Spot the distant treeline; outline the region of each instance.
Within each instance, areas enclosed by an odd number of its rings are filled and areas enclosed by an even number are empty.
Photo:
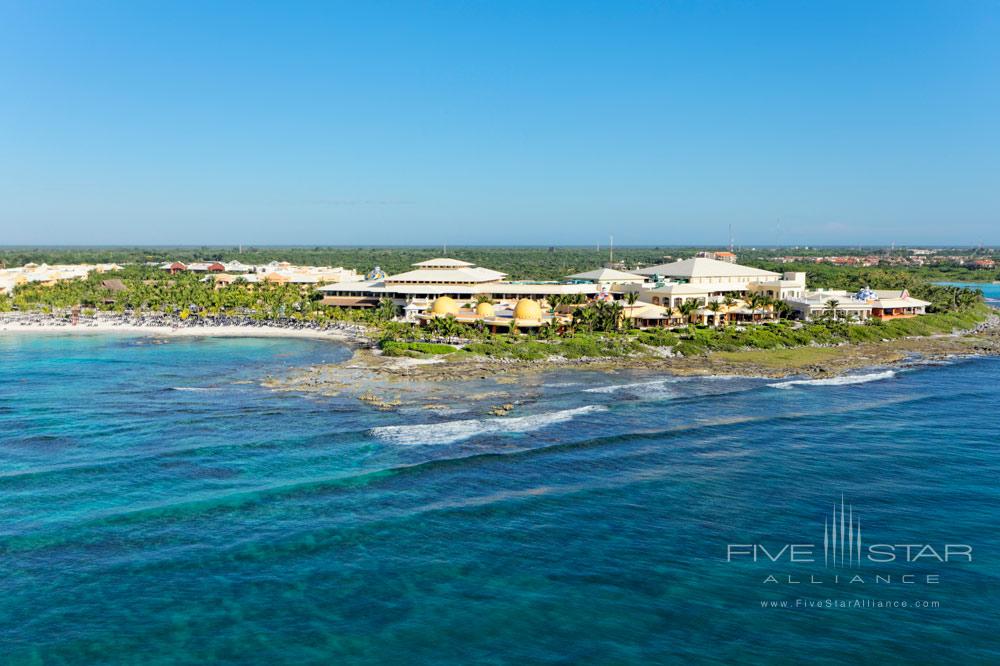
[[[11,267],[32,263],[141,263],[173,260],[191,262],[239,260],[244,263],[262,264],[274,261],[288,261],[295,264],[340,266],[366,272],[376,265],[390,273],[408,270],[411,264],[445,254],[507,273],[511,279],[557,279],[606,264],[611,256],[607,247],[467,247],[416,247],[244,247],[241,251],[238,247],[117,248],[0,248],[0,265]],[[858,255],[885,253],[881,248],[759,248],[737,250],[740,263],[762,267],[777,271],[806,270],[815,286],[858,286],[839,283],[848,275],[857,275],[857,270],[874,270],[880,273],[872,285],[883,285],[887,276],[893,276],[890,287],[909,275],[925,280],[988,281],[1000,279],[997,271],[974,270],[956,265],[867,269],[847,269],[830,265],[807,263],[796,265],[775,263],[772,257],[785,253],[797,256]],[[628,268],[691,257],[703,249],[723,249],[719,247],[661,247],[619,247],[614,250],[614,261],[623,261]],[[973,249],[954,252],[973,253]]]

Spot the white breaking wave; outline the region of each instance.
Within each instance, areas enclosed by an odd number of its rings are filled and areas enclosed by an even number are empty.
[[[857,384],[883,380],[892,378],[896,375],[895,371],[890,370],[881,372],[859,375],[849,375],[831,378],[807,380],[792,380],[783,382],[768,384],[771,388],[788,389],[797,386],[837,386]]]
[[[193,392],[210,391],[220,390],[214,387],[172,387],[172,390],[179,391],[189,391]]]
[[[584,392],[593,393],[613,393],[621,391],[652,389],[660,389],[668,383],[672,383],[679,381],[679,377],[652,381],[627,384],[610,385],[584,389]]]
[[[655,394],[664,392],[666,385],[701,380],[727,380],[742,379],[736,375],[690,375],[688,376],[676,376],[643,382],[603,386],[585,389],[584,392],[593,393],[613,393],[621,391],[639,392],[644,391],[650,391]]]
[[[389,443],[408,445],[449,444],[476,436],[487,434],[520,433],[532,432],[554,424],[565,422],[584,414],[607,410],[605,406],[591,405],[578,408],[518,417],[461,420],[440,423],[409,425],[381,426],[371,429],[370,434]]]

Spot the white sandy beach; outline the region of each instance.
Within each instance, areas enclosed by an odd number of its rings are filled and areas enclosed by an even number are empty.
[[[329,330],[296,329],[273,326],[237,326],[233,325],[213,326],[199,326],[139,325],[126,323],[102,321],[88,321],[73,325],[69,323],[41,323],[33,321],[0,320],[0,334],[86,335],[91,334],[119,334],[140,335],[152,337],[236,337],[322,339],[341,342],[355,341],[357,337],[343,331]]]

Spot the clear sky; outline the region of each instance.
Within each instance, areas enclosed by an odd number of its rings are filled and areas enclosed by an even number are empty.
[[[738,244],[1000,244],[1000,1],[885,2],[545,1],[445,2],[198,2],[0,0],[0,244],[595,244],[614,234],[616,244],[726,244],[730,223]]]

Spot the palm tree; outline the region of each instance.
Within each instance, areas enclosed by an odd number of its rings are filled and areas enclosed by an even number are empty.
[[[699,308],[698,302],[692,299],[688,299],[679,305],[677,309],[684,318],[685,321],[689,323],[692,321],[694,315]]]
[[[762,311],[762,314],[767,314],[768,309],[773,315],[774,307],[776,302],[774,298],[769,295],[765,294],[760,294],[759,305]]]
[[[615,331],[620,330],[624,317],[624,307],[618,302],[613,302],[608,304],[607,305],[607,328],[604,330]]]
[[[486,294],[480,294],[475,297],[474,301],[476,305],[483,303],[491,304],[495,303],[493,299],[490,295]]]
[[[751,310],[752,318],[756,319],[757,311],[764,308],[768,303],[768,297],[758,293],[751,294],[745,299]]]
[[[439,317],[432,320],[432,325],[435,332],[443,337],[454,337],[458,336],[462,329],[462,325],[458,323],[456,318],[450,314],[444,317]]]
[[[629,306],[634,306],[636,302],[637,302],[639,298],[639,294],[636,290],[632,292],[625,293],[625,300]]]
[[[833,318],[834,320],[838,319],[838,308],[840,304],[840,301],[836,299],[830,299],[825,302],[826,309],[826,314]]]
[[[780,318],[786,318],[792,313],[792,309],[788,302],[784,300],[776,300],[774,306],[775,314]]]
[[[574,328],[580,327],[586,330],[593,330],[595,322],[595,309],[588,307],[574,309],[572,320],[572,324]]]
[[[713,313],[713,325],[718,326],[719,320],[719,313],[723,310],[724,306],[720,302],[716,301],[712,301],[707,304],[706,308]]]
[[[398,309],[396,305],[392,299],[383,296],[380,300],[375,313],[377,318],[382,321],[390,321],[397,315]]]

